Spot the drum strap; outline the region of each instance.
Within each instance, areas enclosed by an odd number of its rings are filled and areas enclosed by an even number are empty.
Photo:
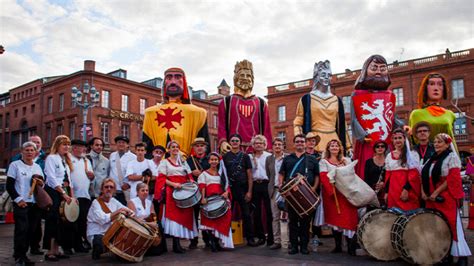
[[[111,210],[109,208],[101,198],[97,198],[98,203],[100,204],[101,208],[104,212],[108,214],[109,213],[111,213]]]
[[[303,160],[304,158],[305,160],[305,155],[303,155],[303,157],[296,163],[291,172],[289,177],[290,179],[292,178],[294,173],[300,164]]]

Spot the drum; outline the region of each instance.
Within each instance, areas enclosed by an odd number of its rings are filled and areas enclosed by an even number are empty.
[[[193,182],[182,183],[182,188],[180,189],[176,189],[174,190],[172,195],[174,200],[175,200],[176,204],[179,208],[188,208],[193,206],[199,203],[202,197],[197,184]]]
[[[60,207],[59,212],[60,210],[60,217],[64,220],[62,221],[67,221],[72,223],[76,221],[78,219],[79,213],[79,205],[76,199],[74,198],[73,197],[71,201],[68,205],[66,201],[61,201]]]
[[[125,217],[124,215],[120,215],[111,225],[104,235],[103,240],[104,245],[112,252],[118,256],[130,262],[140,262],[143,260],[143,256],[148,249],[155,241],[156,233],[150,229],[150,227],[133,217]]]
[[[402,258],[408,262],[414,264],[434,264],[440,262],[443,258],[449,254],[450,249],[452,242],[452,236],[449,225],[443,215],[436,210],[428,209],[418,209],[414,211],[398,217],[392,226],[391,231],[391,240],[393,248],[397,251]]]
[[[301,217],[308,215],[319,205],[320,199],[318,195],[312,191],[305,177],[301,175],[299,175],[292,179],[282,187],[281,194],[289,204],[297,213]]]
[[[357,238],[360,245],[369,255],[379,260],[388,261],[397,259],[399,256],[398,252],[392,247],[391,236],[391,228],[395,221],[400,216],[395,211],[389,210],[376,209],[365,214],[360,221],[357,230]]]
[[[216,219],[226,214],[229,209],[229,204],[227,200],[221,196],[220,195],[217,195],[207,198],[207,204],[201,206],[202,214],[206,217],[210,219]]]

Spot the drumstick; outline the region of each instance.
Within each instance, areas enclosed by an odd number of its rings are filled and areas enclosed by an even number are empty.
[[[29,197],[31,197],[35,188],[37,180],[34,178],[33,179],[32,185],[29,192]]]
[[[335,188],[334,184],[332,184],[333,192],[335,200],[337,211],[339,215],[340,213],[340,209],[338,200],[336,192],[336,188]]]

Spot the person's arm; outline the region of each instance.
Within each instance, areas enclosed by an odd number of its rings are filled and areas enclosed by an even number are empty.
[[[436,197],[440,195],[439,194],[448,188],[448,184],[446,180],[437,188],[437,189],[433,191],[434,192],[430,195],[429,199],[432,201],[435,201]]]
[[[127,206],[130,210],[136,213],[136,208],[134,203],[130,200],[129,202],[128,200]]]

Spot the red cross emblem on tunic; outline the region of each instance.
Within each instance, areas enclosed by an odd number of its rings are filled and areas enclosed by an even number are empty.
[[[159,127],[163,123],[162,128],[164,128],[168,129],[168,131],[173,128],[177,129],[173,123],[174,122],[179,123],[177,124],[181,125],[181,121],[184,117],[182,114],[182,110],[178,111],[180,112],[174,113],[174,111],[179,108],[176,108],[172,109],[169,107],[166,109],[159,109],[165,114],[163,115],[158,112],[156,112],[157,116],[155,120],[157,121]]]
[[[254,110],[254,106],[250,105],[247,105],[239,104],[238,109],[239,107],[239,111],[243,116],[248,117],[252,114]]]

